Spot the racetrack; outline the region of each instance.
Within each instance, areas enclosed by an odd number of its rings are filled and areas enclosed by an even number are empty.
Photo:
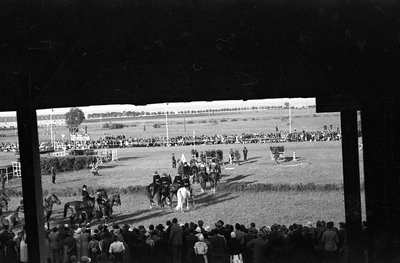
[[[182,221],[195,221],[202,219],[209,224],[221,219],[227,222],[238,222],[247,223],[254,222],[258,225],[269,225],[276,222],[287,224],[321,220],[344,221],[344,214],[343,191],[333,189],[309,191],[248,191],[244,188],[240,191],[220,191],[213,195],[207,192],[201,195],[199,187],[196,183],[194,190],[196,194],[197,204],[196,208],[184,214],[167,209],[163,210],[156,208],[150,211],[148,201],[142,193],[132,193],[120,190],[122,194],[122,207],[115,207],[115,218],[116,222],[137,224],[163,223],[173,217],[177,217]],[[287,162],[276,164],[270,160],[269,146],[273,144],[246,144],[249,151],[248,161],[238,165],[224,165],[222,174],[221,185],[250,184],[294,185],[311,183],[322,186],[327,184],[342,185],[341,142],[326,142],[283,143],[288,157],[295,151],[299,161],[293,162],[289,157]],[[139,148],[118,149],[119,161],[115,163],[108,163],[103,165],[100,170],[101,176],[92,176],[89,170],[84,170],[58,174],[55,186],[51,181],[51,176],[43,175],[43,189],[47,192],[55,192],[59,194],[62,202],[80,199],[80,190],[82,185],[86,183],[91,189],[105,187],[126,189],[130,186],[143,186],[149,184],[152,179],[152,173],[156,170],[160,173],[164,172],[174,175],[177,171],[171,168],[170,156],[173,151],[179,158],[183,152],[188,159],[191,147],[181,146],[177,147]],[[196,147],[200,151],[210,149],[222,149],[226,158],[227,152],[232,148],[242,149],[243,145],[216,145]],[[62,206],[55,207],[57,222],[68,222],[61,219]],[[15,190],[20,188],[20,180],[11,180],[9,187]],[[18,198],[13,198],[12,208]]]
[[[224,161],[227,162],[229,149],[238,149],[242,155],[243,145],[248,148],[248,161],[237,164],[223,166],[220,188],[215,195],[207,193],[201,195],[198,185],[194,185],[197,202],[196,208],[184,214],[167,209],[163,210],[156,208],[150,211],[148,199],[139,191],[130,191],[137,186],[142,187],[151,183],[153,171],[175,175],[177,170],[171,167],[171,156],[173,152],[178,159],[182,153],[190,160],[191,146],[136,148],[126,148],[118,149],[118,162],[105,163],[100,166],[100,176],[93,176],[89,170],[82,170],[57,174],[56,184],[51,184],[51,175],[42,175],[44,193],[55,192],[63,203],[74,200],[80,200],[81,188],[83,184],[88,185],[90,190],[102,187],[122,194],[122,206],[115,208],[115,221],[122,223],[142,224],[146,225],[162,223],[176,216],[182,222],[195,221],[202,219],[209,225],[220,219],[232,223],[238,222],[246,224],[254,222],[258,225],[270,225],[274,223],[289,224],[320,220],[344,221],[342,158],[340,141],[321,141],[319,142],[300,142],[284,143],[211,145],[195,146],[198,151],[221,149],[224,153]],[[218,116],[220,120],[217,125],[206,122],[207,116],[193,117],[193,123],[188,123],[188,131],[192,132],[192,128],[201,131],[205,134],[221,134],[226,130],[230,134],[264,130],[265,125],[271,131],[276,124],[282,127],[286,126],[287,119],[271,115],[263,116],[264,112],[254,113],[225,115]],[[304,117],[292,119],[298,124],[292,127],[303,128],[307,130],[322,130],[322,124],[339,124],[337,116],[311,117],[300,112]],[[271,160],[269,146],[284,145],[286,154],[286,162],[276,164]],[[132,136],[141,129],[141,136],[146,135],[141,125],[113,131],[114,135],[121,134]],[[12,153],[0,153],[0,165],[9,164],[17,157]],[[163,129],[156,129],[149,131],[150,124],[162,121],[155,118],[147,122],[148,136],[163,135]],[[5,187],[15,192],[21,192],[21,179],[14,179]],[[174,119],[170,130],[175,134],[182,134],[182,126],[178,119]],[[67,222],[61,218],[62,206],[55,206],[54,223]],[[89,123],[90,129],[99,136],[101,131],[99,123]],[[13,197],[10,207],[15,210],[20,197]],[[292,161],[293,152],[296,153],[297,162]],[[361,177],[362,175],[362,153],[360,157]],[[222,118],[229,120],[222,122]]]

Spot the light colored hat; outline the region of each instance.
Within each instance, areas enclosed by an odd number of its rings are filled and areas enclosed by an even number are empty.
[[[211,227],[210,226],[206,226],[205,229],[206,232],[211,232]]]
[[[204,240],[204,237],[201,233],[198,237],[198,238],[200,241]]]
[[[198,233],[201,233],[202,232],[200,227],[198,227],[194,230]]]
[[[80,234],[82,229],[81,228],[77,228],[79,229],[76,229],[75,233],[78,234]]]
[[[230,234],[231,238],[236,238],[236,233],[235,232],[231,232]]]

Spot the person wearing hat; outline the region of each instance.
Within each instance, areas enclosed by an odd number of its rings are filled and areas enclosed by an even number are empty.
[[[216,233],[216,235],[211,236],[209,239],[212,249],[210,252],[211,254],[212,262],[227,262],[228,258],[228,249],[227,242],[224,236],[224,229],[222,228],[222,224],[218,221],[215,226],[217,226],[221,225],[221,227],[217,227],[217,229],[215,229]]]
[[[88,196],[89,196],[89,194],[87,190],[87,185],[84,184],[82,187],[82,193],[81,191],[83,199]]]
[[[174,185],[178,187],[179,188],[181,188],[183,185],[183,180],[181,175],[179,174],[177,174],[174,179],[173,184]]]
[[[184,243],[186,246],[186,262],[194,262],[195,258],[195,254],[194,247],[195,243],[198,241],[198,237],[194,234],[195,230],[191,227],[189,227],[189,234],[184,237],[185,242]]]
[[[168,177],[166,173],[162,173],[161,180],[161,185],[164,187],[168,187],[170,183],[169,177]]]
[[[182,256],[183,236],[183,231],[182,227],[178,224],[178,222],[177,218],[173,218],[172,221],[172,225],[169,236],[169,240],[168,240],[171,247],[172,262],[182,262]]]

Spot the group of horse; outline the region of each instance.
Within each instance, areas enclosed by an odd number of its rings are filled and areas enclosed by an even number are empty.
[[[162,185],[158,187],[152,183],[147,186],[145,192],[150,202],[150,209],[152,209],[155,204],[153,200],[154,197],[157,196],[158,204],[159,207],[163,208],[168,204],[172,210],[172,201],[174,194],[177,198],[177,205],[175,209],[183,212],[183,205],[186,200],[187,206],[187,210],[189,210],[189,198],[191,197],[193,202],[193,206],[195,206],[195,202],[192,188],[188,189],[180,185],[174,184],[173,185],[171,177],[168,173],[167,177],[168,185]],[[189,176],[192,184],[196,183],[196,182],[200,184],[202,194],[206,189],[206,183],[208,182],[210,185],[212,193],[215,193],[219,179],[221,170],[219,165],[215,164],[215,163],[208,166],[206,170],[200,168],[201,162],[195,165],[191,165],[190,173],[183,176]]]
[[[190,162],[190,172],[189,176],[191,177],[193,183],[197,182],[200,184],[202,194],[206,189],[206,183],[209,182],[212,193],[216,192],[217,183],[218,183],[221,172],[221,168],[220,163],[214,160],[208,163],[201,162],[197,162],[194,158]]]
[[[23,200],[20,201],[20,205],[13,211],[8,211],[8,204],[10,201],[10,199],[6,193],[2,192],[0,195],[0,221],[2,225],[8,225],[12,228],[17,226],[23,224],[24,212],[24,205]],[[50,218],[52,214],[53,210],[53,205],[56,204],[60,206],[61,202],[55,194],[49,194],[44,198],[43,202],[44,214],[44,218],[48,227],[49,227],[50,223]]]
[[[111,219],[111,215],[113,212],[113,205],[121,205],[120,194],[116,194],[106,199],[104,203],[96,205],[96,198],[88,196],[82,201],[74,201],[65,203],[64,208],[64,217],[65,219],[69,210],[70,212],[70,222],[73,227],[77,223],[81,224],[84,223],[90,223],[95,217],[100,221],[104,215],[106,219]],[[10,201],[9,196],[3,191],[0,195],[0,221],[1,225],[8,225],[12,228],[23,224],[24,212],[24,207],[23,200],[20,201],[20,205],[14,210],[10,211],[8,206]],[[47,227],[50,227],[50,218],[53,212],[53,204],[61,205],[61,202],[57,196],[53,193],[46,195],[43,201],[44,215],[44,219]],[[100,194],[105,193],[104,189],[100,189]]]
[[[105,221],[112,219],[113,207],[114,205],[121,206],[121,201],[120,194],[115,194],[108,198],[106,191],[103,189],[96,189],[96,196],[83,196],[82,201],[78,200],[65,203],[64,207],[63,218],[66,218],[69,210],[70,214],[70,223],[73,228],[77,222],[79,225],[84,224],[86,225],[91,223],[95,218],[99,221],[105,216]]]

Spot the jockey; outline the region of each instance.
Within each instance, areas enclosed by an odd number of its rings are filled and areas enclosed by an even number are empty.
[[[191,171],[190,166],[186,163],[188,162],[185,162],[183,168],[183,174],[184,176],[188,176],[191,175]]]
[[[190,181],[189,176],[184,176],[182,180],[183,186],[184,187],[190,191],[191,189]]]
[[[155,187],[156,188],[158,189],[161,185],[161,178],[157,171],[155,171],[153,175],[153,183]]]
[[[83,185],[82,188],[82,195],[83,199],[88,196],[89,196],[89,194],[87,190],[87,185]]]
[[[180,174],[177,174],[174,179],[173,183],[174,185],[178,185],[179,187],[179,188],[183,186],[183,182],[182,177]]]
[[[199,169],[199,172],[205,174],[206,174],[206,164],[205,166],[204,162],[201,162]]]
[[[161,182],[162,186],[167,187],[168,187],[168,186],[170,182],[169,183],[169,178],[168,178],[166,173],[163,173],[161,178]]]

